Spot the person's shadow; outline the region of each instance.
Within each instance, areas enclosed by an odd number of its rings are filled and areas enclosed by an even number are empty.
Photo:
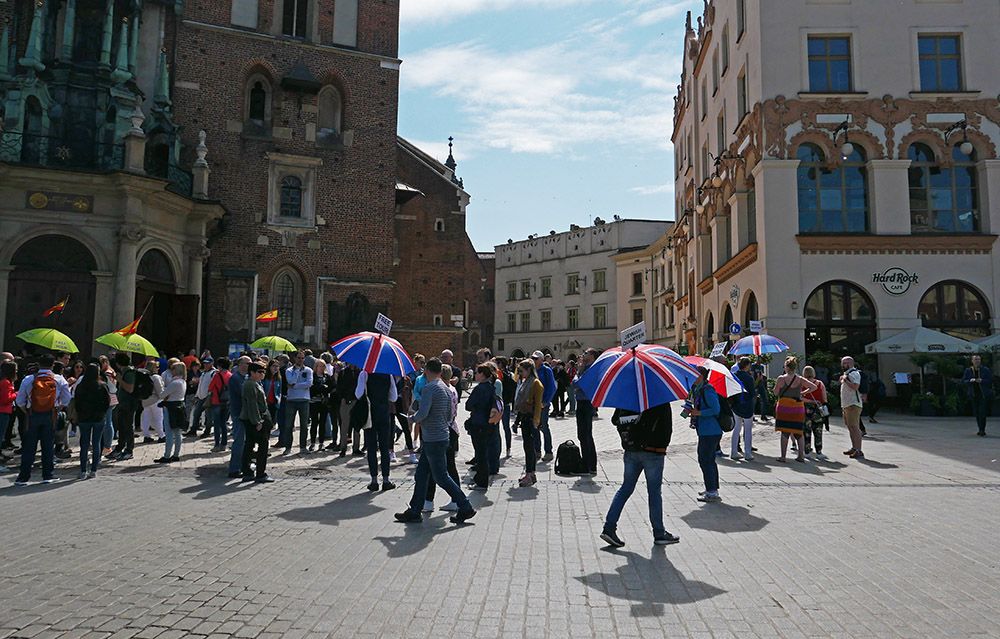
[[[673,566],[664,552],[655,552],[648,559],[632,552],[608,548],[606,552],[625,557],[628,563],[615,569],[615,573],[594,573],[574,578],[582,583],[611,597],[632,602],[631,614],[635,617],[663,616],[666,605],[687,604],[709,599],[727,592],[704,582],[689,580]]]
[[[386,510],[376,505],[371,500],[379,493],[367,491],[331,501],[324,505],[320,506],[298,508],[279,513],[276,516],[289,521],[302,522],[314,522],[326,525],[337,526],[344,520],[362,519]]]
[[[407,524],[399,523],[398,525],[403,528],[403,534],[398,536],[384,537],[373,537],[386,547],[388,558],[398,558],[413,555],[425,549],[436,536],[461,529],[462,525],[451,524],[449,520],[451,513],[444,516],[425,519],[423,523]]]
[[[867,458],[857,459],[855,460],[866,466],[881,470],[897,469],[900,467],[895,464],[884,463],[872,460]]]
[[[769,520],[752,515],[747,507],[735,506],[719,502],[721,503],[708,504],[681,517],[691,528],[706,530],[723,533],[734,533],[759,531],[768,524]]]
[[[601,492],[602,488],[600,484],[595,481],[590,477],[582,477],[578,479],[570,486],[570,490],[590,494],[596,494]]]

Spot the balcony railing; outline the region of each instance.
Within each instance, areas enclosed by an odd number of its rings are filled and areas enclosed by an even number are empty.
[[[124,145],[120,143],[113,144],[96,142],[83,136],[50,136],[10,132],[0,133],[0,161],[43,167],[104,171],[121,170],[124,165]]]
[[[191,197],[193,192],[193,177],[192,173],[184,170],[173,164],[168,165],[166,178],[169,182],[167,189],[185,197]]]

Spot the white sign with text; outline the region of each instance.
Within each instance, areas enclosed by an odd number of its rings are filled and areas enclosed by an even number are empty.
[[[751,320],[749,323],[750,332],[754,333],[758,333],[762,332],[763,328],[763,322],[758,320]]]
[[[375,325],[375,330],[380,333],[384,335],[389,335],[393,324],[392,320],[380,313],[379,312]]]
[[[728,342],[719,342],[714,345],[709,358],[714,358],[723,356]]]
[[[627,349],[632,348],[644,342],[646,338],[646,329],[644,321],[637,324],[622,331],[621,336],[621,345],[622,349]]]

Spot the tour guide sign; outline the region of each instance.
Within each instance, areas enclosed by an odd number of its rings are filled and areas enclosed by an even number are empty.
[[[646,331],[644,321],[637,324],[622,331],[621,336],[621,347],[623,351],[637,346],[646,340]]]
[[[899,267],[890,267],[881,274],[877,273],[872,275],[872,282],[881,285],[885,291],[891,295],[898,296],[903,295],[910,289],[911,285],[918,284],[918,275],[915,273],[911,274]]]

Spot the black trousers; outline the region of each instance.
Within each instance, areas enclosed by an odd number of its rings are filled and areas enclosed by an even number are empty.
[[[525,456],[526,473],[535,473],[537,460],[535,440],[541,435],[533,424],[533,415],[522,413],[517,415],[517,423],[521,429],[523,445]]]
[[[312,402],[309,404],[310,414],[310,423],[308,428],[309,440],[309,444],[316,444],[317,440],[322,445],[325,441],[325,424],[328,411],[328,405],[324,402]],[[304,425],[300,425],[300,448],[306,447],[306,429]]]
[[[391,420],[388,407],[384,405],[379,406],[372,404],[371,420],[372,424],[371,428],[365,429],[365,444],[370,475],[376,479],[380,467],[383,479],[388,480],[390,472],[390,453],[393,447]]]
[[[142,411],[137,411],[137,406],[130,402],[118,404],[117,416],[118,440],[116,447],[117,450],[130,453],[134,451],[135,437],[135,421],[138,415]]]
[[[244,425],[245,441],[241,462],[241,472],[244,477],[251,475],[251,459],[256,462],[256,477],[261,479],[266,473],[266,466],[270,432],[270,427],[266,424],[258,431],[256,425],[242,419]]]
[[[593,428],[594,410],[590,401],[578,398],[576,410],[577,434],[579,440],[584,472],[597,472],[597,455],[595,443],[593,437]]]
[[[489,447],[491,434],[489,428],[482,426],[472,426],[470,433],[474,450],[475,459],[474,470],[474,481],[477,486],[484,487],[489,486],[490,464],[490,460]]]
[[[982,397],[972,399],[973,412],[977,422],[978,432],[982,433],[986,433],[987,418],[989,411],[991,402],[990,398]]]

